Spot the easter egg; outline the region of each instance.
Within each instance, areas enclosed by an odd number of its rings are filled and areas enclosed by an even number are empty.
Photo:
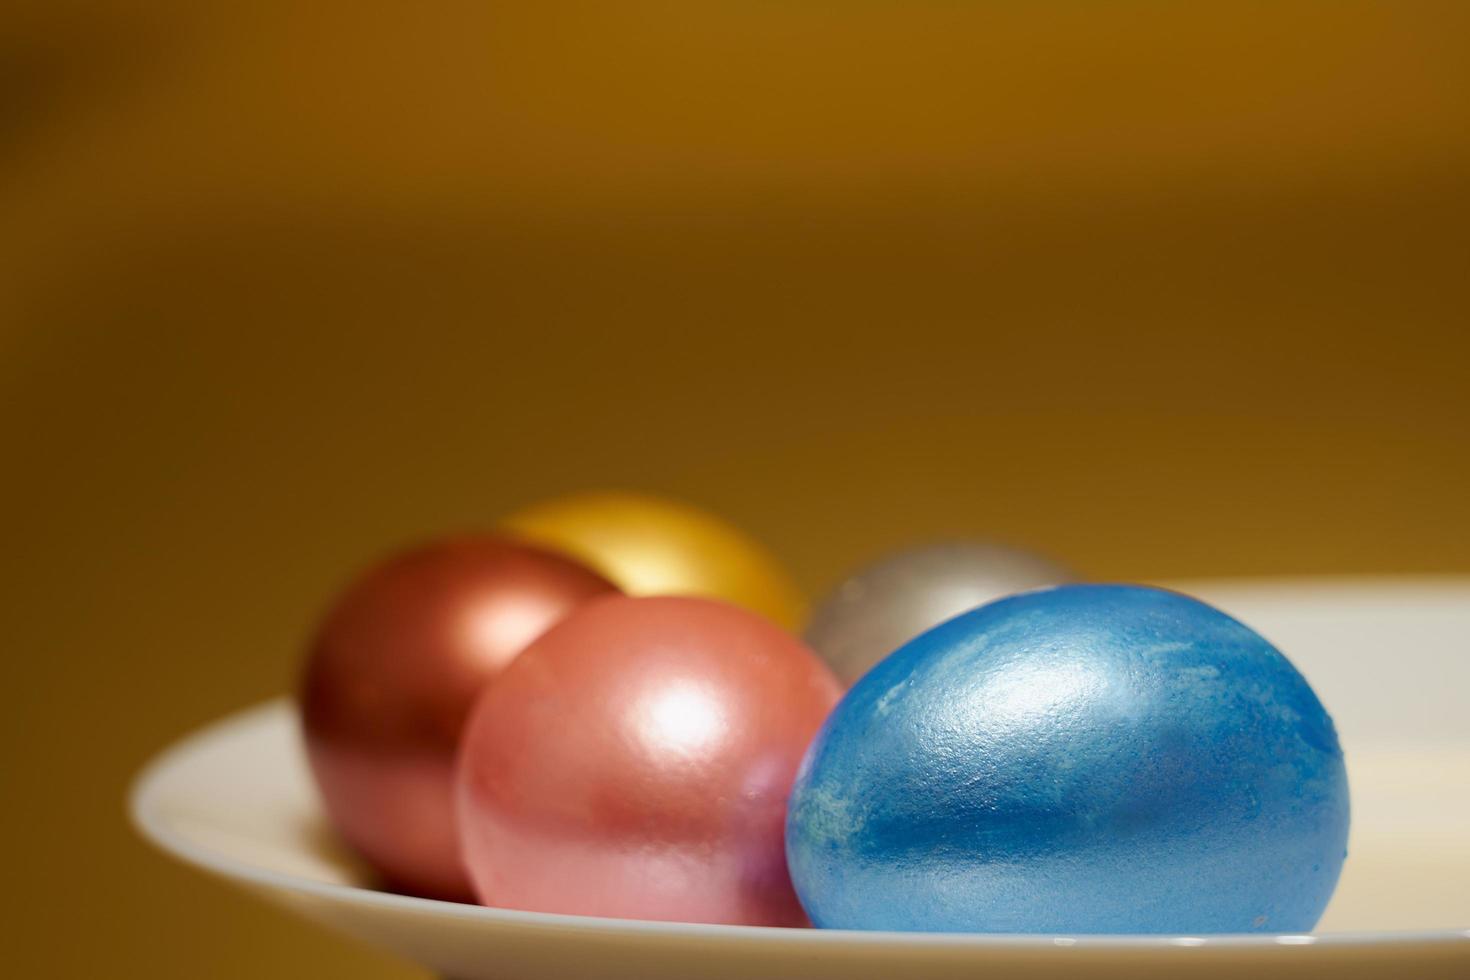
[[[786,871],[783,837],[787,798],[803,752],[838,696],[841,688],[824,664],[795,638],[764,619],[723,602],[689,597],[610,597],[589,602],[534,642],[480,698],[464,733],[457,782],[459,824],[464,860],[483,904],[529,910],[644,919],[759,925],[802,925],[806,922]]]
[[[1306,681],[1270,643],[1226,614],[1182,594],[1135,586],[1075,585],[1020,594],[967,613],[917,637],[875,667],[845,696],[811,746],[794,789],[788,820],[788,853],[794,884],[815,925],[838,928],[993,933],[1206,933],[1310,930],[1329,901],[1345,856],[1350,806],[1343,758],[1332,721]]]
[[[1039,554],[992,543],[959,541],[914,548],[887,557],[851,575],[815,608],[804,638],[847,684],[853,683],[880,660],[917,635],[961,613],[1016,592],[1068,582],[1075,577],[1066,568]]]
[[[515,536],[565,553],[599,571],[630,595],[694,595],[724,600],[761,614],[787,629],[796,627],[804,615],[804,600],[787,573],[763,546],[723,519],[683,503],[627,492],[587,492],[558,498],[529,507],[506,518],[502,526]]]
[[[466,536],[442,540],[395,555],[368,571],[339,597],[322,622],[311,645],[300,687],[302,727],[309,761],[328,814],[344,838],[383,875],[389,887],[419,895],[472,901],[473,896],[459,856],[453,821],[453,763],[463,725],[478,694],[531,640],[584,600],[616,590],[599,575],[565,557],[496,537]]]

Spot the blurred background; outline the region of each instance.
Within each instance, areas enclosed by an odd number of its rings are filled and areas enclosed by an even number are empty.
[[[993,536],[1046,550],[1098,578],[1470,572],[1470,5],[1452,0],[1234,0],[1224,3],[921,0],[477,3],[457,5],[10,1],[0,13],[0,425],[5,478],[3,773],[11,968],[24,975],[399,977],[408,969],[262,906],[146,850],[124,822],[126,781],[154,750],[190,728],[290,687],[305,630],[346,575],[387,548],[436,531],[488,525],[509,509],[574,488],[627,487],[683,498],[723,514],[771,545],[811,594],[890,546],[957,534]]]

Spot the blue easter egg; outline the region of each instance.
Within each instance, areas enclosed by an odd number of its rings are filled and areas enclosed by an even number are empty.
[[[1155,933],[1300,932],[1312,929],[1330,899],[1345,856],[1350,804],[1343,757],[1332,721],[1305,680],[1269,642],[1231,617],[1183,594],[1136,586],[1076,585],[1021,594],[964,613],[905,644],[864,676],[835,709],[807,752],[790,801],[786,844],[793,883],[812,921],[820,927],[941,932]]]

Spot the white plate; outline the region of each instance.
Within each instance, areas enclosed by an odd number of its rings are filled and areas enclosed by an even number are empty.
[[[1470,976],[1470,579],[1358,581],[1204,582],[1176,586],[1215,603],[1269,636],[1303,670],[1335,718],[1346,752],[1354,804],[1350,854],[1339,889],[1317,933],[1310,936],[952,936],[671,924],[541,914],[424,900],[372,890],[368,877],[338,846],[322,815],[302,759],[292,708],[281,700],[240,713],[182,741],[154,761],[134,784],[132,814],[141,832],[164,850],[292,909],[450,976],[465,978],[629,977],[892,978],[973,977],[1234,976],[1249,970],[1255,976]]]

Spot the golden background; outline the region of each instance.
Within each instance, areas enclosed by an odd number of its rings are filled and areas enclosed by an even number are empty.
[[[155,749],[196,725],[289,687],[303,632],[342,578],[386,547],[441,530],[487,525],[509,509],[564,490],[613,485],[670,494],[724,513],[781,553],[809,593],[889,546],[959,532],[1040,546],[1098,578],[1470,570],[1470,4],[1421,0],[1205,3],[958,0],[385,4],[62,3],[8,3],[0,13],[0,431],[5,494],[3,766],[7,967],[40,975],[401,977],[405,967],[297,922],[147,851],[122,814],[127,779]]]

